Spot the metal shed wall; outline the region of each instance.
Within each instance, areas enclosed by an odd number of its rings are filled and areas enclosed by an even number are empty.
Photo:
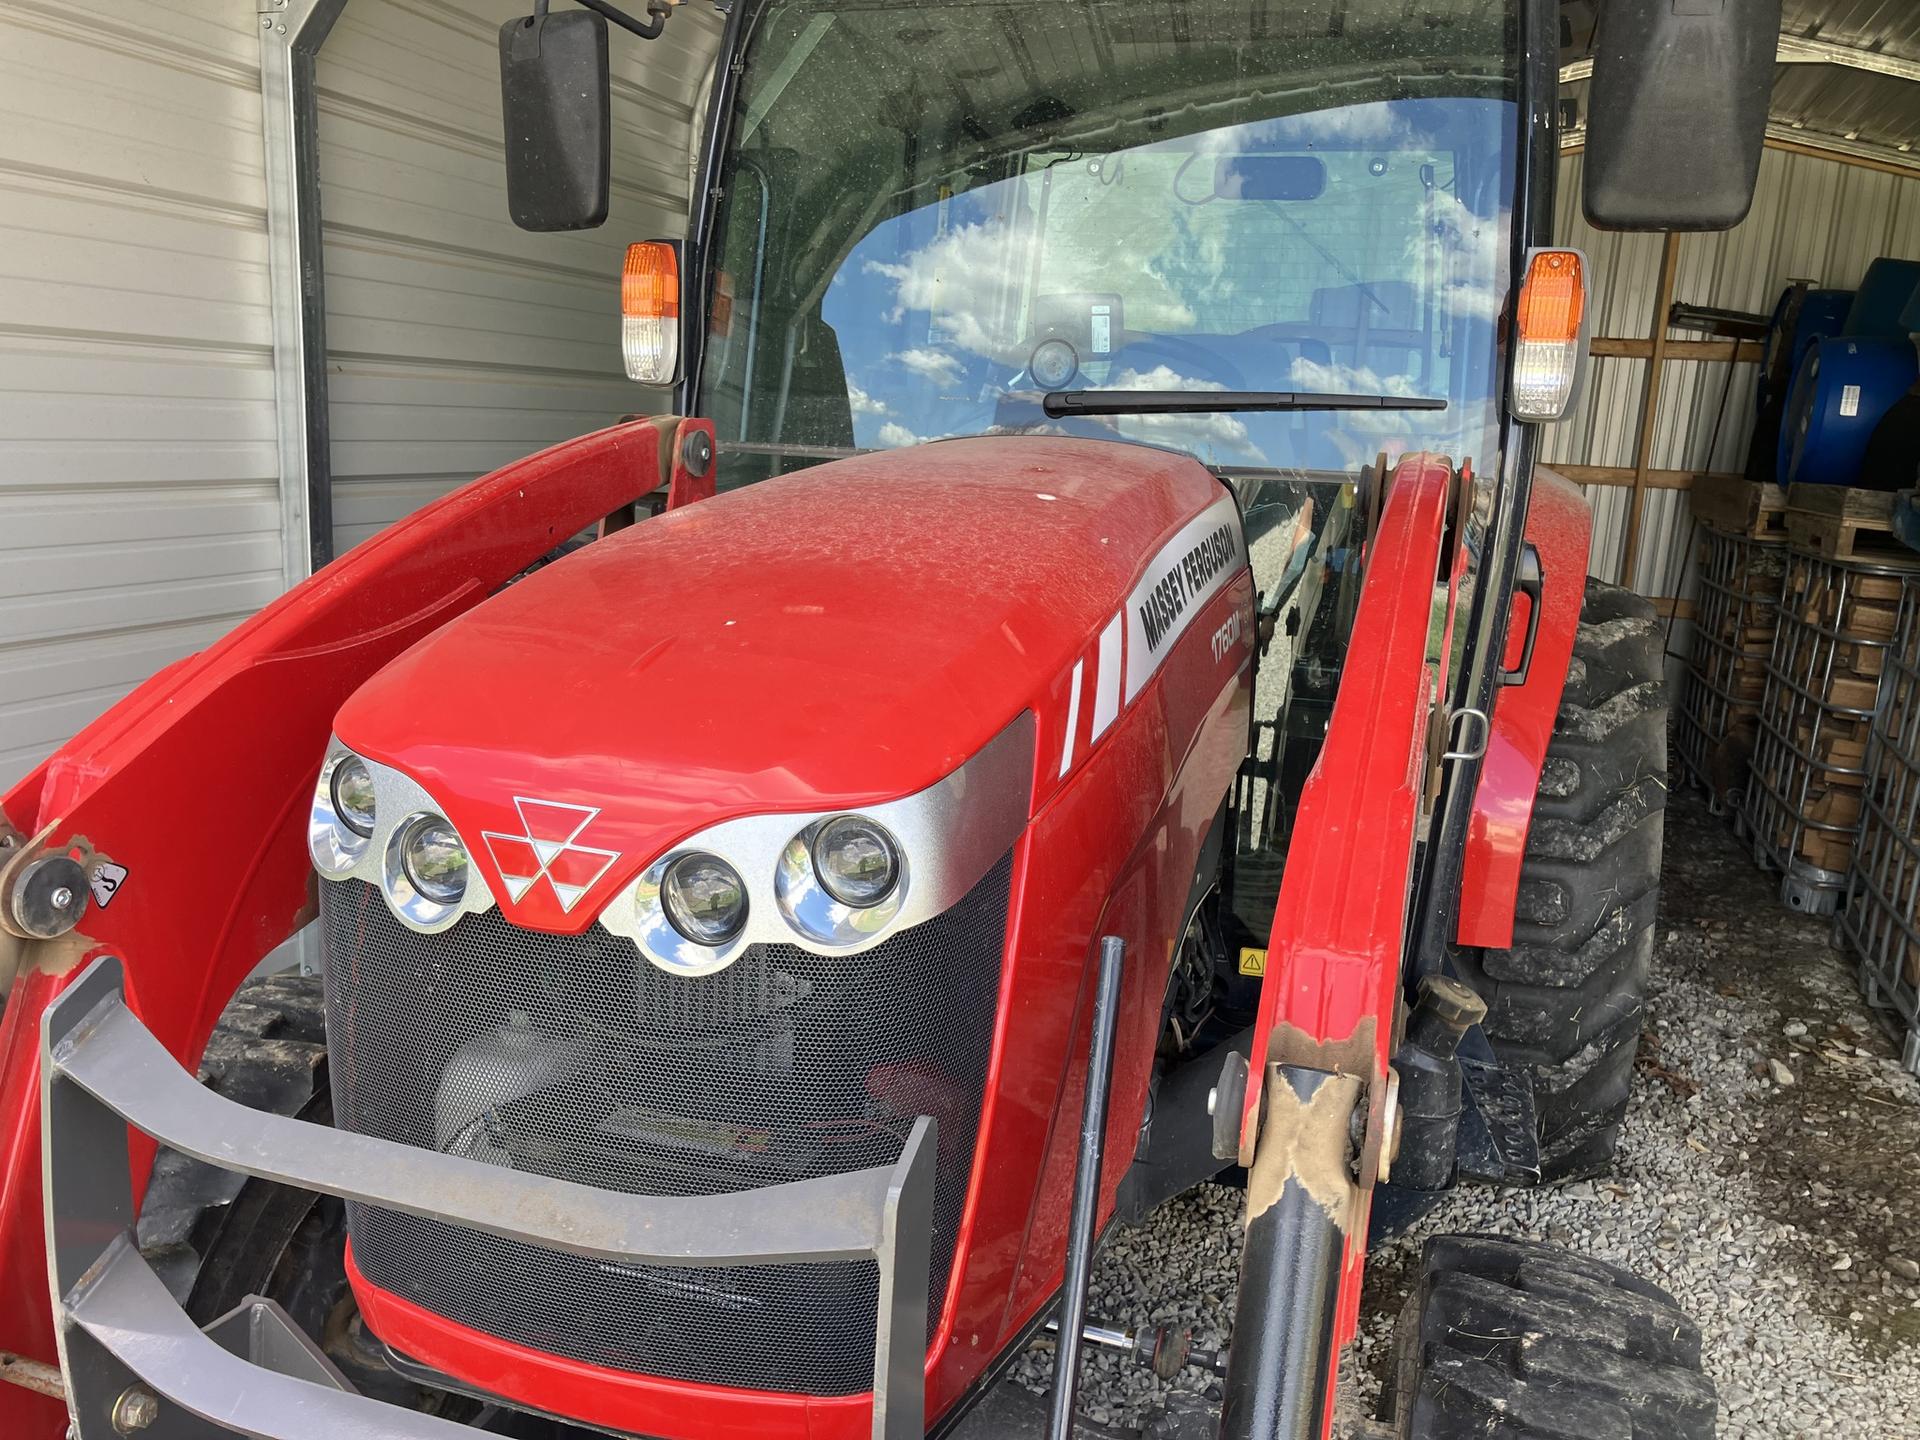
[[[1730,232],[1682,237],[1674,293],[1676,300],[1765,312],[1790,280],[1804,278],[1829,286],[1853,287],[1875,256],[1920,257],[1920,177],[1907,178],[1770,147],[1763,155],[1753,207],[1747,220]],[[1651,462],[1652,468],[1702,470],[1730,370],[1733,377],[1710,468],[1736,471],[1745,463],[1756,366],[1669,360],[1664,367]],[[1593,335],[1648,336],[1658,287],[1662,236],[1595,232],[1579,212],[1583,154],[1564,156],[1559,173],[1556,238],[1585,250],[1593,264],[1596,306]],[[1568,420],[1549,428],[1543,451],[1548,462],[1632,466],[1645,361],[1612,357],[1591,362],[1586,392]],[[1684,490],[1647,490],[1635,589],[1660,597],[1691,596],[1688,538],[1691,517]],[[1632,491],[1624,486],[1585,486],[1595,516],[1590,571],[1618,582]]]
[[[254,0],[103,0],[84,9],[0,0],[0,755],[0,787],[9,784],[147,675],[215,638],[278,593],[283,582],[257,6]],[[614,35],[615,185],[611,224],[587,235],[538,237],[515,231],[506,218],[494,39],[514,0],[350,0],[317,64],[339,532],[343,547],[468,477],[649,403],[623,376],[618,351],[618,264],[625,241],[682,230],[692,120],[720,25],[710,6],[684,5],[657,43]]]
[[[0,785],[6,785],[153,670],[205,644],[280,591],[281,567],[256,19],[253,0],[105,0],[85,7],[0,4],[0,532]]]
[[[611,31],[614,106],[613,197],[609,222],[599,230],[541,236],[520,231],[509,221],[505,192],[497,50],[499,25],[528,8],[521,0],[351,0],[319,55],[317,71],[336,550],[342,550],[460,483],[536,449],[661,405],[664,396],[626,381],[619,351],[619,273],[627,242],[684,233],[696,106],[718,42],[720,19],[710,5],[683,5],[656,42]]]

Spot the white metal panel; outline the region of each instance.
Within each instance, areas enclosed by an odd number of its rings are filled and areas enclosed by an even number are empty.
[[[149,673],[215,638],[280,589],[278,515],[255,0],[98,0],[84,7],[0,1],[0,787],[9,784]]]
[[[663,404],[664,396],[626,381],[619,351],[619,269],[627,242],[684,233],[695,110],[717,47],[720,19],[707,5],[680,6],[660,40],[646,43],[613,28],[613,199],[608,225],[593,231],[534,236],[512,226],[506,205],[497,51],[499,25],[528,8],[524,0],[351,0],[319,56],[318,73],[335,536],[340,551],[456,485],[534,450]]]

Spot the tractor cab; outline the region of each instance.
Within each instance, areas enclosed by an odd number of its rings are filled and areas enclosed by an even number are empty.
[[[1122,0],[1062,6],[879,7],[776,0],[755,26],[718,180],[707,322],[686,356],[693,411],[716,421],[725,487],[840,454],[981,433],[1074,434],[1176,448],[1237,479],[1279,474],[1345,480],[1383,449],[1487,455],[1497,442],[1495,329],[1510,269],[1519,56],[1501,7],[1431,5],[1433,23],[1407,26],[1397,9],[1314,38],[1243,7],[1220,7],[1181,34]],[[1354,397],[1355,407],[1267,409],[1256,397],[1301,393]]]

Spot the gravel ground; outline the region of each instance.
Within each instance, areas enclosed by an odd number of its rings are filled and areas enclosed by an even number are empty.
[[[1676,796],[1669,814],[1663,917],[1635,1099],[1612,1176],[1539,1191],[1463,1190],[1411,1234],[1384,1245],[1372,1258],[1360,1339],[1343,1388],[1352,1415],[1369,1414],[1421,1237],[1445,1231],[1484,1231],[1548,1241],[1632,1268],[1670,1289],[1703,1327],[1726,1440],[1822,1435],[1920,1438],[1920,1082],[1900,1070],[1887,1037],[1860,1003],[1848,964],[1828,946],[1828,922],[1802,918],[1779,904],[1775,883],[1753,868],[1745,848],[1695,798]],[[1192,1325],[1197,1347],[1222,1347],[1231,1328],[1241,1193],[1212,1185],[1174,1202],[1145,1226],[1115,1233],[1099,1257],[1091,1314],[1107,1323]],[[1168,1389],[1143,1367],[1097,1351],[1090,1353],[1080,1402],[1086,1419],[1127,1429],[1144,1424]],[[1045,1340],[1017,1364],[1014,1378],[1036,1390],[1049,1384],[1052,1346]],[[1214,1377],[1189,1368],[1172,1388],[1218,1395]]]

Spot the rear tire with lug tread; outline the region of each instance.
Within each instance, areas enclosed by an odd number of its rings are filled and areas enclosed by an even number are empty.
[[[1609,1168],[1627,1106],[1654,943],[1667,786],[1663,634],[1651,601],[1606,583],[1589,579],[1569,673],[1537,791],[1517,900],[1512,947],[1457,952],[1458,972],[1487,1002],[1486,1032],[1501,1062],[1530,1074],[1534,1088],[1543,1183],[1595,1175]]]
[[[1395,1363],[1382,1413],[1399,1440],[1713,1440],[1718,1401],[1712,1383],[1702,1372],[1700,1331],[1664,1290],[1617,1267],[1541,1244],[1480,1236],[1438,1236],[1426,1242],[1416,1283],[1395,1331]]]

